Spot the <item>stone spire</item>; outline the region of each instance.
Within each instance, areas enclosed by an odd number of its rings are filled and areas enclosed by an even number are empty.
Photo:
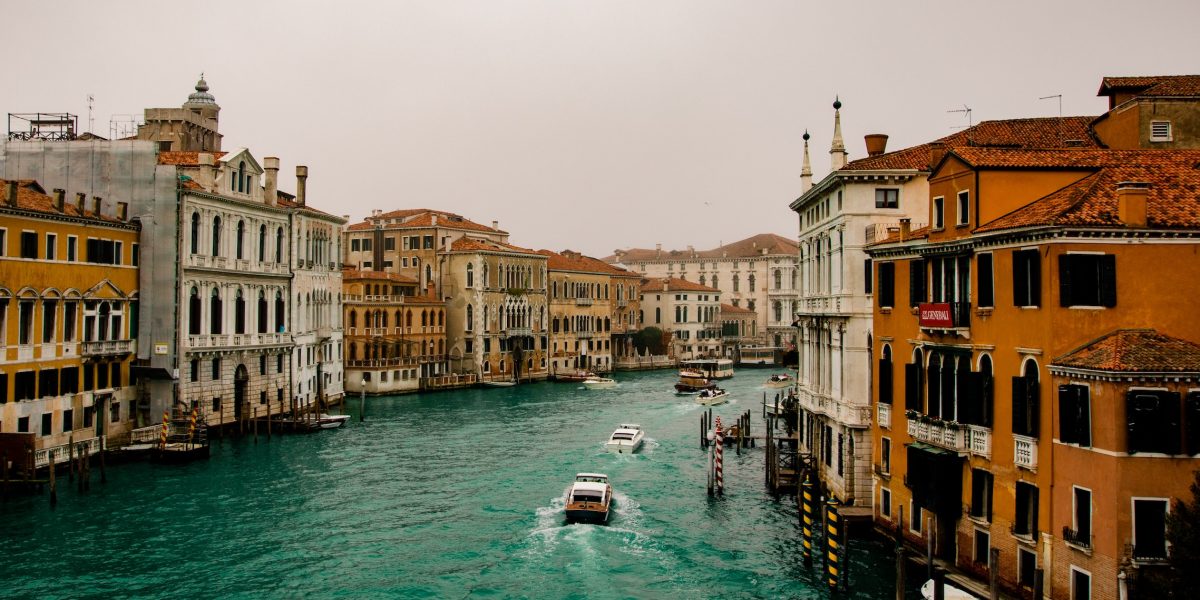
[[[183,108],[196,112],[207,118],[216,119],[221,107],[217,104],[213,95],[209,93],[209,87],[202,73],[199,80],[195,86],[195,92],[189,94],[187,102],[183,104]]]
[[[835,117],[834,130],[830,152],[831,158],[831,170],[835,171],[844,167],[848,160],[848,156],[845,147],[842,135],[840,121],[840,109],[842,105],[839,98],[835,96],[835,101],[832,106],[835,110]]]
[[[802,186],[801,193],[805,193],[813,187],[811,166],[809,150],[809,143],[810,135],[806,130],[802,137],[804,142],[803,163],[801,174]]]

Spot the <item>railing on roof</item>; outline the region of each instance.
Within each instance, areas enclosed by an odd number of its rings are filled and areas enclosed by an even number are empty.
[[[885,240],[894,235],[898,236],[900,232],[900,223],[874,223],[866,226],[864,234],[864,240],[866,244],[870,244]],[[926,224],[915,223],[910,224],[910,231],[915,231],[924,227]]]
[[[8,140],[36,140],[67,141],[76,139],[76,132],[78,128],[78,116],[68,113],[8,113]],[[18,127],[24,127],[23,131],[14,129],[14,119]]]

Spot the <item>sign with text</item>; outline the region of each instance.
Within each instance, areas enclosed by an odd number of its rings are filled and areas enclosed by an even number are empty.
[[[919,305],[919,322],[920,326],[931,327],[940,327],[949,328],[954,327],[950,303],[923,303]]]

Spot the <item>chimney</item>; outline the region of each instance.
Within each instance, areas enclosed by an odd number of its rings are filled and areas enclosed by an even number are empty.
[[[128,217],[128,202],[117,202],[117,217],[122,221],[127,221]]]
[[[194,179],[203,189],[211,191],[215,188],[216,169],[214,156],[210,153],[202,153],[198,153],[198,162],[200,166]]]
[[[493,220],[492,223],[492,228],[498,230],[498,222],[497,220]]]
[[[60,213],[65,212],[65,190],[59,188],[53,189],[54,205],[55,209]]]
[[[278,197],[278,173],[280,166],[280,160],[276,157],[264,157],[263,164],[265,172],[264,179],[264,202],[271,207],[277,205]]]
[[[929,168],[931,169],[939,163],[946,154],[946,147],[944,142],[932,142],[930,145],[930,152],[931,152]]]
[[[81,192],[77,192],[77,209],[79,213],[79,216],[84,216],[85,206],[86,194]]]
[[[1145,182],[1127,182],[1118,182],[1117,187],[1118,217],[1123,224],[1128,227],[1146,227],[1148,223],[1147,212],[1147,201],[1150,184]]]
[[[438,222],[438,218],[437,214],[432,214],[431,217],[431,222],[432,226],[437,226]]]
[[[96,217],[100,216],[102,212],[102,208],[103,204],[102,197],[97,196],[93,196],[94,213]]]
[[[296,202],[301,206],[305,206],[306,202],[306,180],[308,176],[308,170],[307,166],[299,165],[296,168],[297,185],[296,192]]]
[[[12,180],[8,180],[6,188],[6,203],[12,207],[17,207],[17,189],[18,185],[16,181]]]
[[[901,218],[900,220],[899,237],[900,241],[905,241],[909,237],[911,230],[911,218]]]
[[[877,156],[885,154],[888,135],[884,134],[868,134],[864,136],[866,148],[868,156]]]
[[[688,245],[687,247],[689,254],[693,256],[694,258],[695,253],[694,248],[692,245]]]

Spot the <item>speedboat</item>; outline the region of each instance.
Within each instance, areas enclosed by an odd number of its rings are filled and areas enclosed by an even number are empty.
[[[578,473],[566,496],[566,517],[568,522],[601,523],[607,522],[613,493],[606,474],[592,473]]]
[[[509,381],[494,380],[492,381],[483,381],[482,384],[486,387],[511,387],[517,384],[513,381],[509,380]]]
[[[340,427],[350,420],[350,415],[332,415],[321,413],[317,421],[321,429],[331,429]]]
[[[676,393],[685,394],[691,394],[706,389],[716,388],[716,384],[705,377],[702,372],[685,369],[680,371],[680,379],[675,385]]]
[[[728,401],[728,393],[724,390],[715,386],[714,388],[701,390],[696,399],[698,403],[706,406],[710,406],[722,404]]]
[[[793,385],[794,381],[790,374],[772,374],[764,385],[767,388],[780,389],[789,387]]]
[[[644,439],[644,432],[638,424],[621,424],[612,434],[606,446],[607,451],[614,451],[618,453],[634,453],[642,446]]]
[[[596,377],[596,374],[592,372],[583,370],[578,370],[568,373],[561,373],[555,376],[556,381],[582,383],[588,379]]]
[[[582,384],[586,389],[605,389],[614,387],[616,385],[616,381],[610,378],[598,377],[592,377],[583,381]]]

